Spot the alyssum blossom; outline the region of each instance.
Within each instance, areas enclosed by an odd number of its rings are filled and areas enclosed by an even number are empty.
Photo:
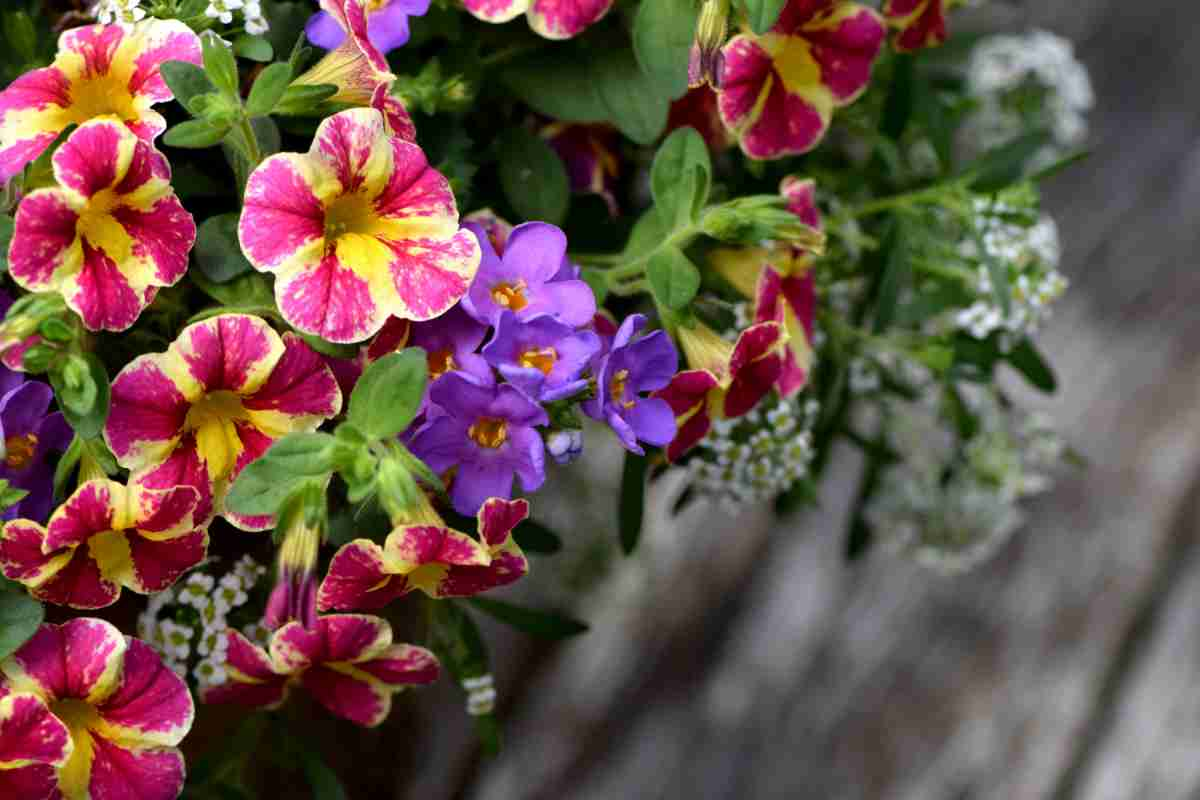
[[[489,23],[505,23],[524,13],[531,29],[540,36],[551,39],[570,39],[607,15],[614,0],[464,0],[465,9],[477,18]]]
[[[186,327],[164,353],[146,354],[134,359],[113,379],[111,408],[103,435],[120,464],[130,470],[132,482],[154,490],[180,485],[193,486],[201,495],[196,517],[203,522],[219,513],[243,529],[261,530],[272,526],[270,518],[248,518],[224,512],[224,497],[232,481],[248,463],[262,454],[275,440],[292,431],[312,431],[341,410],[341,393],[333,375],[316,353],[292,333],[281,337],[259,317],[228,313]]]
[[[421,321],[439,316],[464,297],[479,265],[480,251],[474,235],[459,227],[456,205],[447,180],[427,164],[423,151],[416,145],[387,134],[381,114],[371,109],[350,109],[322,121],[308,154],[283,153],[267,158],[249,178],[238,232],[243,250],[255,269],[275,274],[275,298],[285,319],[297,329],[336,342],[359,342],[371,336],[392,316]]]
[[[23,800],[125,800],[174,800],[184,788],[184,758],[176,747],[191,728],[194,712],[191,696],[182,680],[164,665],[156,652],[143,642],[123,636],[115,626],[98,618],[78,618],[61,625],[45,624],[12,655],[0,662],[0,796]]]
[[[35,190],[23,199],[17,212],[9,256],[11,276],[23,287],[35,292],[58,291],[90,330],[121,331],[131,327],[161,288],[176,284],[187,271],[188,256],[196,237],[195,224],[170,188],[170,169],[166,158],[140,139],[116,117],[108,116],[82,123],[53,155],[53,171],[59,187]]]
[[[153,19],[128,26],[114,24],[79,27],[64,32],[59,39],[58,52],[52,65],[22,74],[0,94],[0,183],[7,181],[35,159],[69,126],[107,115],[113,115],[148,144],[166,129],[165,119],[151,108],[174,97],[158,70],[167,59],[201,63],[201,47],[197,35],[182,22]]]

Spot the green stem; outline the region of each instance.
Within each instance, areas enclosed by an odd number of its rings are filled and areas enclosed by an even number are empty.
[[[654,254],[666,247],[683,247],[701,232],[701,228],[697,223],[692,223],[675,231],[660,244],[648,253],[631,262],[606,270],[604,274],[609,284],[610,291],[619,294],[634,292],[621,290],[632,281],[639,282],[645,275],[646,264]]]
[[[252,173],[261,162],[263,157],[252,126],[249,117],[243,114],[238,126],[242,137],[245,141],[246,152],[245,153],[249,162],[248,175]]]
[[[506,63],[526,53],[533,52],[542,48],[540,44],[520,44],[506,47],[480,59],[480,66],[485,67],[491,67]]]

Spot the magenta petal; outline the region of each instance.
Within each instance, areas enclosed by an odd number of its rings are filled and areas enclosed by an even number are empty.
[[[140,749],[124,747],[110,740],[93,735],[93,756],[89,788],[92,798],[136,798],[140,800],[175,800],[182,791],[185,771],[183,755],[177,750],[169,747]]]

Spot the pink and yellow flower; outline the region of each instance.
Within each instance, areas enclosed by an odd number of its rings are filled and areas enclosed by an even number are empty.
[[[738,138],[745,155],[755,159],[770,159],[807,152],[819,143],[829,126],[834,109],[854,102],[866,88],[874,61],[879,53],[887,31],[878,13],[860,4],[843,0],[789,0],[775,26],[764,35],[740,34],[726,44],[723,77],[718,104],[723,121]]]
[[[776,388],[783,397],[791,397],[807,384],[814,356],[812,345],[816,298],[814,253],[791,242],[759,247],[732,249],[721,248],[710,252],[709,259],[714,269],[747,298],[755,301],[755,322],[774,321],[782,325],[787,336],[787,346]],[[788,176],[781,182],[781,191],[789,208],[802,222],[815,230],[821,230],[821,218],[814,201],[815,181]]]
[[[607,15],[614,0],[463,0],[467,11],[478,19],[492,23],[505,23],[525,13],[530,28],[540,36],[550,39],[570,39]]]
[[[946,0],[886,0],[883,10],[884,16],[891,27],[898,29],[893,45],[897,52],[912,52],[928,47],[936,47],[944,43],[947,37],[946,16]]]
[[[314,351],[292,333],[281,337],[261,318],[229,313],[187,326],[164,353],[139,355],[113,380],[111,408],[103,435],[120,464],[131,471],[131,482],[151,490],[190,485],[201,495],[196,515],[202,523],[219,513],[244,530],[262,530],[272,526],[271,518],[238,516],[224,510],[224,498],[232,481],[248,463],[264,453],[275,440],[294,431],[312,431],[341,410],[341,393],[333,374]]]
[[[782,368],[781,350],[786,335],[778,322],[768,321],[755,324],[743,331],[733,345],[702,323],[679,329],[678,339],[692,369],[677,374],[668,386],[653,395],[665,400],[675,413],[678,432],[665,451],[669,460],[678,460],[710,431],[714,419],[739,417],[752,410],[777,382]]]
[[[387,134],[380,114],[372,109],[350,109],[324,120],[308,154],[279,154],[266,159],[249,178],[238,232],[243,250],[255,269],[276,274],[275,296],[284,318],[297,329],[336,342],[359,342],[378,332],[390,316],[422,321],[442,315],[466,293],[480,263],[480,248],[473,234],[460,227],[454,198],[447,179],[429,166],[419,146]]]
[[[113,625],[100,619],[78,618],[61,625],[44,624],[20,649],[0,663],[0,796],[25,799],[87,800],[135,798],[139,800],[174,800],[182,791],[185,773],[183,756],[176,747],[190,729],[195,710],[184,681],[164,665],[157,653],[142,641],[125,637]]]
[[[58,291],[90,330],[121,331],[131,327],[161,287],[172,286],[183,277],[197,232],[192,217],[185,211],[171,188],[168,160],[113,116],[88,121],[79,126],[53,156],[53,171],[59,187],[35,190],[23,199],[16,213],[15,228],[9,252],[10,272],[20,286],[35,292]]]
[[[429,508],[430,519],[396,526],[382,547],[367,539],[356,540],[338,549],[318,593],[317,603],[320,610],[378,609],[410,591],[419,590],[434,598],[469,596],[514,582],[528,572],[528,562],[512,536],[512,529],[528,516],[528,502],[522,499],[512,501],[494,497],[484,502],[477,515],[479,540],[449,527]]]
[[[283,704],[293,686],[301,686],[332,714],[368,728],[381,724],[390,711],[393,695],[409,686],[429,684],[438,679],[439,663],[429,650],[409,644],[393,644],[392,630],[387,621],[374,616],[346,614],[319,617],[311,630],[294,621],[273,632],[268,652],[252,643],[237,631],[229,630],[226,668],[230,679],[226,683],[208,688],[201,694],[205,703],[238,705],[251,708],[274,708]]]
[[[141,491],[107,479],[87,480],[52,514],[45,527],[31,520],[17,519],[6,523],[0,535],[0,569],[7,578],[22,583],[39,600],[81,609],[103,608],[117,601],[123,587],[145,595],[167,589],[185,571],[201,562],[207,553],[208,532],[193,519],[199,497],[192,487],[182,486],[163,491]]]
[[[153,105],[171,100],[173,95],[158,71],[166,60],[180,60],[198,64],[202,61],[199,37],[180,21],[147,20],[134,26],[98,25],[75,28],[60,35],[56,58],[50,66],[25,73],[0,94],[0,184],[10,179],[43,152],[70,124],[82,124],[100,116],[114,115],[147,144],[153,141],[167,126],[162,116],[152,110]]]

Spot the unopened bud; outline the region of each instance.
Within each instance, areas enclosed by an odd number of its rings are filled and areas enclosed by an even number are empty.
[[[24,352],[21,364],[23,371],[32,374],[40,374],[47,371],[59,355],[59,349],[47,344],[35,344]]]
[[[545,444],[547,450],[556,463],[563,465],[573,462],[583,452],[583,431],[578,429],[553,430],[545,437]]]
[[[703,0],[697,23],[694,42],[690,55],[688,71],[689,86],[695,88],[706,84],[718,90],[721,86],[724,60],[722,49],[725,42],[730,5],[729,0]]]

